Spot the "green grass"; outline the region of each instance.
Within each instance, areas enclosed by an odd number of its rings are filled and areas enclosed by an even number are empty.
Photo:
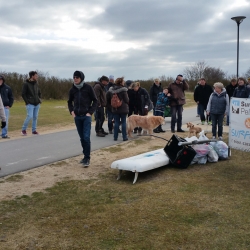
[[[232,150],[232,156],[230,160],[202,165],[193,165],[184,170],[168,166],[138,174],[139,178],[136,184],[132,185],[134,173],[125,171],[119,181],[116,180],[118,171],[110,168],[105,174],[101,174],[98,179],[77,181],[66,179],[43,192],[36,192],[30,196],[24,195],[13,200],[0,202],[0,249],[116,249],[238,249],[250,249],[250,218],[249,214],[250,198],[250,166],[248,152]],[[118,147],[125,151],[130,145],[125,143]],[[95,153],[103,156],[103,150]],[[104,150],[105,155],[110,152]],[[149,148],[156,147],[151,144]],[[145,144],[149,140],[144,140]],[[134,145],[134,141],[129,142]]]
[[[38,127],[43,127],[43,126],[55,128],[55,129],[59,126],[61,127],[65,125],[73,124],[73,119],[70,115],[68,109],[66,100],[59,100],[61,101],[53,100],[49,100],[47,101],[43,101],[40,108],[39,112],[38,121]],[[16,101],[11,109],[10,108],[9,129],[11,131],[20,130],[26,117],[26,107],[23,101]],[[30,127],[31,125],[31,120],[29,125]]]

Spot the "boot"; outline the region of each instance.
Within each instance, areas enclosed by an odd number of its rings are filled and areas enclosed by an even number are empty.
[[[159,129],[157,128],[152,131],[155,133],[160,133]]]
[[[101,137],[105,137],[105,134],[104,134],[100,131],[96,133],[96,136]]]

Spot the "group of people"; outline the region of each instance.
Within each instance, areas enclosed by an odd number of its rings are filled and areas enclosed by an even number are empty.
[[[208,124],[212,124],[212,134],[214,140],[217,134],[217,126],[218,128],[218,138],[222,140],[223,130],[223,121],[225,114],[227,118],[226,121],[226,125],[229,125],[229,119],[230,121],[229,112],[230,97],[245,98],[250,98],[250,78],[248,78],[248,83],[242,76],[237,79],[232,79],[229,85],[225,88],[223,84],[219,82],[214,84],[214,90],[210,85],[206,84],[205,78],[201,78],[198,85],[196,87],[194,93],[194,99],[197,104],[197,106],[202,126],[206,120]]]
[[[89,166],[91,146],[90,137],[92,117],[94,113],[96,122],[95,127],[96,136],[100,137],[104,137],[109,134],[113,134],[113,139],[117,141],[120,132],[124,141],[128,141],[126,130],[126,118],[133,114],[144,116],[148,115],[148,112],[153,109],[153,115],[158,116],[164,116],[164,112],[167,105],[171,107],[171,132],[185,132],[182,128],[182,121],[183,105],[186,103],[185,92],[190,87],[181,74],[177,75],[176,79],[167,87],[162,88],[160,80],[156,78],[149,92],[140,86],[140,82],[125,81],[123,76],[115,79],[113,75],[100,77],[95,83],[93,87],[84,81],[85,77],[84,73],[76,70],[73,74],[73,85],[69,91],[68,108],[70,113],[74,119],[81,143],[84,157],[81,161],[84,167]],[[250,98],[250,85],[245,82],[244,78],[241,77],[237,79],[232,79],[230,84],[225,89],[223,84],[219,82],[214,84],[214,91],[211,86],[207,84],[205,78],[201,78],[194,92],[194,99],[198,106],[199,113],[202,125],[206,122],[212,125],[212,130],[213,138],[216,138],[217,128],[218,125],[218,138],[222,140],[223,128],[223,119],[225,114],[227,114],[227,124],[229,124],[229,107],[230,97]],[[30,71],[28,79],[24,82],[22,90],[22,96],[26,106],[27,115],[22,127],[21,134],[27,136],[27,126],[32,118],[32,134],[38,135],[37,129],[37,120],[41,102],[41,92],[37,83],[38,75],[36,71]],[[9,111],[13,104],[14,100],[11,89],[5,82],[4,76],[0,74],[0,113],[2,133],[2,138],[9,138],[8,133],[8,125]],[[104,130],[103,126],[106,114],[108,121],[108,133]],[[165,132],[160,125],[154,129],[154,133],[158,133]],[[142,134],[142,127],[134,128],[134,133]]]
[[[82,71],[74,71],[73,78],[74,83],[69,92],[68,107],[70,113],[74,118],[77,129],[83,150],[84,157],[81,162],[85,168],[90,165],[90,139],[91,117],[94,113],[96,122],[95,127],[96,136],[104,137],[112,133],[114,141],[118,141],[119,131],[122,135],[123,141],[127,141],[126,122],[126,118],[133,114],[144,116],[148,115],[148,112],[153,109],[154,115],[159,116],[164,116],[164,112],[166,105],[170,105],[172,110],[171,131],[175,133],[175,126],[177,122],[177,132],[184,132],[181,127],[182,125],[182,113],[185,102],[185,96],[184,91],[188,89],[188,85],[182,75],[178,75],[175,81],[169,85],[169,87],[162,88],[159,79],[155,79],[149,93],[146,89],[141,87],[139,82],[133,82],[129,80],[125,81],[123,77],[119,77],[115,79],[113,75],[100,77],[93,87],[84,82],[85,77]],[[107,115],[108,121],[108,133],[104,130],[103,126],[105,119],[105,115]],[[165,132],[160,125],[153,131],[156,133]],[[142,127],[134,128],[134,133],[142,134]]]

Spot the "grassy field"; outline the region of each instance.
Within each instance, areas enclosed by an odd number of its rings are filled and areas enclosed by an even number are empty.
[[[41,105],[38,118],[38,131],[40,127],[48,127],[55,128],[58,126],[62,127],[73,124],[73,120],[69,113],[66,100],[45,100]],[[26,117],[26,108],[23,101],[16,101],[10,111],[9,126],[9,131],[21,130],[22,125]],[[190,107],[196,105],[193,99],[193,92],[186,92],[187,103],[184,107]],[[31,122],[30,120],[29,129],[31,126]]]
[[[140,174],[139,179],[136,184],[132,186],[133,173],[125,172],[120,181],[116,181],[117,171],[110,169],[96,179],[79,181],[67,180],[59,183],[43,192],[36,192],[30,196],[24,195],[13,200],[0,202],[0,249],[61,249],[150,249],[155,250],[164,249],[250,249],[250,218],[249,214],[250,198],[250,166],[248,153],[232,150],[232,159],[215,163],[209,163],[205,165],[193,165],[183,170],[168,166]],[[120,145],[103,149],[104,154],[119,154],[126,148]],[[13,181],[13,185],[22,179],[21,174],[16,177],[6,179],[6,181]],[[136,145],[149,142],[140,139]],[[131,140],[131,147],[135,146]]]

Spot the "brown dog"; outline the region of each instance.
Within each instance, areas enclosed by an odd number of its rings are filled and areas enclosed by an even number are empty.
[[[129,137],[133,137],[130,135],[134,128],[139,127],[140,127],[144,130],[148,130],[148,134],[152,134],[153,133],[153,129],[157,128],[160,124],[161,125],[165,124],[165,120],[163,117],[159,116],[146,116],[132,115],[127,118],[127,133]],[[154,138],[152,137],[151,137],[152,139]]]
[[[189,128],[189,138],[191,135],[195,135],[197,138],[198,134],[203,130],[199,127],[195,127],[192,123],[188,122],[187,124],[187,128]]]

